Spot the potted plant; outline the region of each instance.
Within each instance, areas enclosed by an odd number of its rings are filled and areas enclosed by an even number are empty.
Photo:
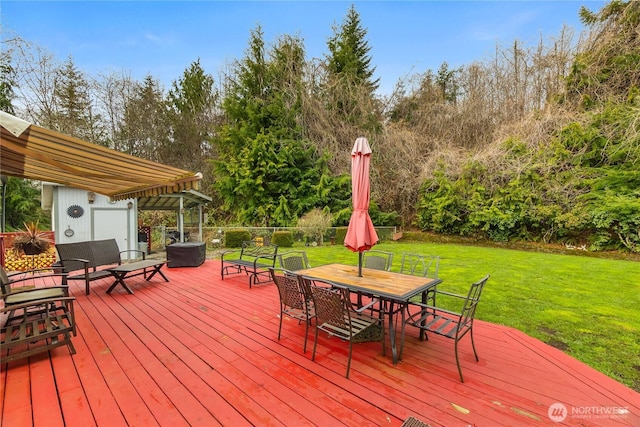
[[[37,255],[46,251],[50,248],[53,243],[52,239],[50,239],[46,233],[39,230],[39,221],[26,223],[24,223],[25,228],[15,236],[12,247],[14,252],[18,255],[21,251],[26,255]]]

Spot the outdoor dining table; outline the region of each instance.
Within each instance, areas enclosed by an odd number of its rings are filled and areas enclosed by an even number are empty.
[[[404,306],[412,298],[418,295],[422,295],[422,302],[426,302],[427,292],[443,281],[438,278],[422,277],[381,270],[362,268],[362,276],[358,276],[358,267],[334,263],[297,271],[296,273],[312,279],[319,279],[328,281],[347,288],[352,292],[366,294],[382,300],[388,303],[383,305],[388,316],[389,332],[393,363],[397,364],[402,355],[398,351],[393,315],[399,310],[402,314],[402,318],[404,323]],[[396,304],[400,305],[398,309],[393,308]],[[400,343],[401,350],[404,343]]]

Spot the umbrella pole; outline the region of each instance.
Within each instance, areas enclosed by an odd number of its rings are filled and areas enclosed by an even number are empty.
[[[363,254],[360,250],[359,253],[358,270],[358,277],[362,277],[362,264]]]

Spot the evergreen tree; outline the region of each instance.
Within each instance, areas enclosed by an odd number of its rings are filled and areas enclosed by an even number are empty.
[[[6,185],[5,216],[5,223],[6,231],[13,231],[22,229],[25,222],[32,222],[39,221],[44,228],[50,225],[50,216],[45,213],[41,208],[39,182],[13,177],[8,177]]]
[[[94,110],[91,99],[90,85],[84,74],[75,66],[71,57],[56,71],[54,91],[53,90],[55,110],[53,116],[48,120],[52,128],[62,133],[73,136],[87,141],[104,145],[109,145],[100,127],[100,117],[94,114]]]
[[[582,51],[577,55],[567,80],[567,91],[568,99],[579,102],[586,108],[592,108],[595,104],[609,102],[614,99],[618,101],[631,101],[639,98],[640,84],[640,38],[637,31],[640,26],[640,2],[636,1],[613,0],[609,2],[598,12],[593,12],[582,5],[580,12],[581,22],[591,27],[591,35]]]
[[[218,95],[214,89],[214,80],[212,76],[205,73],[198,60],[191,64],[189,68],[185,70],[182,77],[173,83],[172,89],[168,93],[166,104],[167,110],[167,118],[171,131],[169,140],[159,147],[162,162],[181,168],[198,172],[204,172],[206,164],[206,159],[211,155],[210,140],[213,135],[217,117],[216,112]]]
[[[116,149],[139,157],[158,162],[161,160],[158,154],[157,147],[165,144],[169,130],[165,118],[163,93],[158,83],[151,75],[147,75],[142,84],[138,84],[131,99],[128,100],[125,106],[124,119],[120,127]]]
[[[460,69],[450,69],[447,62],[443,62],[439,68],[436,79],[436,83],[440,89],[440,93],[443,101],[456,105],[460,90],[457,79],[457,75],[460,73]]]
[[[348,11],[346,16],[341,26],[334,29],[334,34],[328,41],[328,47],[331,54],[328,58],[328,68],[329,72],[335,75],[349,75],[353,77],[353,83],[358,84],[362,84],[370,88],[372,94],[378,87],[379,79],[373,80],[375,68],[371,66],[370,46],[366,40],[367,31],[361,26],[360,17],[353,4]]]
[[[229,76],[227,91],[223,104],[227,119],[219,134],[214,140],[220,151],[220,157],[215,163],[215,187],[223,202],[223,208],[236,221],[246,225],[281,226],[293,226],[298,217],[315,207],[323,207],[328,200],[327,191],[333,184],[324,158],[317,158],[310,143],[302,139],[302,133],[298,123],[304,61],[304,50],[301,40],[291,37],[282,37],[268,53],[265,49],[262,30],[258,28],[252,32],[245,58],[235,64],[233,75]]]
[[[15,80],[15,71],[11,64],[10,56],[5,52],[0,52],[0,110],[13,114],[14,114],[14,109],[12,103],[15,95],[13,89],[16,83]]]
[[[344,139],[351,142],[364,131],[375,132],[381,130],[381,107],[375,98],[375,92],[378,87],[379,79],[373,79],[375,68],[371,64],[370,47],[366,39],[367,30],[362,27],[359,15],[352,4],[343,22],[339,27],[334,27],[334,33],[327,42],[329,54],[326,59],[327,77],[325,88],[326,106],[328,110],[333,111],[345,122],[354,127],[352,137]]]

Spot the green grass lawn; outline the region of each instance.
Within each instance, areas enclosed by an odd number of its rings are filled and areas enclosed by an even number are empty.
[[[640,262],[485,247],[436,243],[407,243],[392,242],[376,245],[374,249],[395,252],[392,270],[399,271],[402,251],[441,256],[439,276],[443,279],[440,289],[466,294],[470,283],[489,273],[491,277],[484,291],[477,315],[479,319],[513,327],[554,346],[631,388],[640,392]],[[358,255],[341,246],[305,247],[312,266],[335,262],[357,265]],[[289,248],[281,248],[278,252],[286,252]]]

